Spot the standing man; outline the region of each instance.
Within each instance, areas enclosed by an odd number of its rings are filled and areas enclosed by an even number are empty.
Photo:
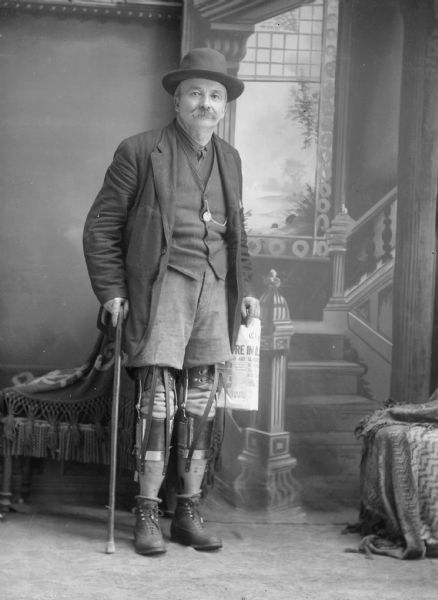
[[[222,541],[207,531],[199,514],[199,499],[211,441],[218,379],[217,365],[228,360],[242,318],[259,317],[259,303],[250,293],[251,268],[243,222],[241,162],[237,151],[213,132],[226,113],[227,103],[243,93],[244,83],[228,73],[224,55],[208,47],[191,50],[183,59],[179,68],[166,74],[162,81],[165,90],[174,96],[176,119],[162,129],[139,134],[124,140],[117,149],[100,191],[87,217],[84,233],[84,251],[93,290],[115,326],[121,310],[125,318],[124,345],[129,371],[136,381],[137,410],[136,455],[139,482],[134,533],[136,551],[141,554],[161,553],[166,551],[158,520],[159,491],[166,473],[173,424],[176,430],[179,491],[171,529],[171,540],[202,550],[219,549]]]

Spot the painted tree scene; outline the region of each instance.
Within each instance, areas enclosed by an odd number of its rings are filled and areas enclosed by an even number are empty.
[[[243,159],[244,195],[248,231],[249,235],[276,236],[312,236],[315,218],[315,197],[317,166],[317,148],[321,69],[322,27],[323,8],[321,2],[318,1],[257,24],[254,34],[248,39],[246,55],[240,66],[239,74],[245,81],[245,92],[237,101],[236,128],[236,145]]]
[[[242,155],[244,183],[243,198],[246,209],[248,234],[260,235],[312,236],[315,207],[317,108],[319,85],[296,82],[247,82],[245,94],[239,99],[237,120],[236,145]]]

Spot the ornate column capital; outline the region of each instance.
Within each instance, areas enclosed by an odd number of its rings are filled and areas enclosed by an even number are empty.
[[[246,43],[248,38],[254,30],[254,25],[243,23],[236,23],[232,21],[227,21],[225,16],[223,19],[211,19],[208,14],[205,15],[202,9],[206,2],[197,0],[186,0],[183,28],[183,34],[182,55],[194,47],[211,47],[221,52],[227,59],[229,70],[234,74],[238,73],[239,63],[246,54]]]
[[[248,38],[253,31],[231,30],[227,28],[211,27],[205,39],[205,45],[219,51],[226,57],[229,70],[232,74],[236,75],[239,69],[240,62],[245,56],[247,49],[246,44]]]

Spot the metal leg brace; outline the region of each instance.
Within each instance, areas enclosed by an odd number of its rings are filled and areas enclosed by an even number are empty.
[[[158,460],[163,459],[163,475],[165,475],[169,460],[174,411],[171,403],[175,397],[175,379],[169,368],[164,367],[153,366],[138,370],[136,381],[137,413],[136,444],[137,469],[139,473],[144,473],[145,461],[149,459]],[[154,416],[154,407],[158,386],[164,386],[165,406],[165,417]]]

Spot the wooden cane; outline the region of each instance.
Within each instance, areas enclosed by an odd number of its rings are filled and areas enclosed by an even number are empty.
[[[115,552],[114,532],[115,498],[116,484],[117,454],[118,415],[119,411],[120,382],[121,368],[121,352],[123,316],[123,308],[120,309],[116,329],[116,335],[114,357],[114,376],[113,381],[112,404],[111,427],[111,446],[110,469],[109,497],[108,514],[108,537],[106,549],[106,553],[110,554]]]

